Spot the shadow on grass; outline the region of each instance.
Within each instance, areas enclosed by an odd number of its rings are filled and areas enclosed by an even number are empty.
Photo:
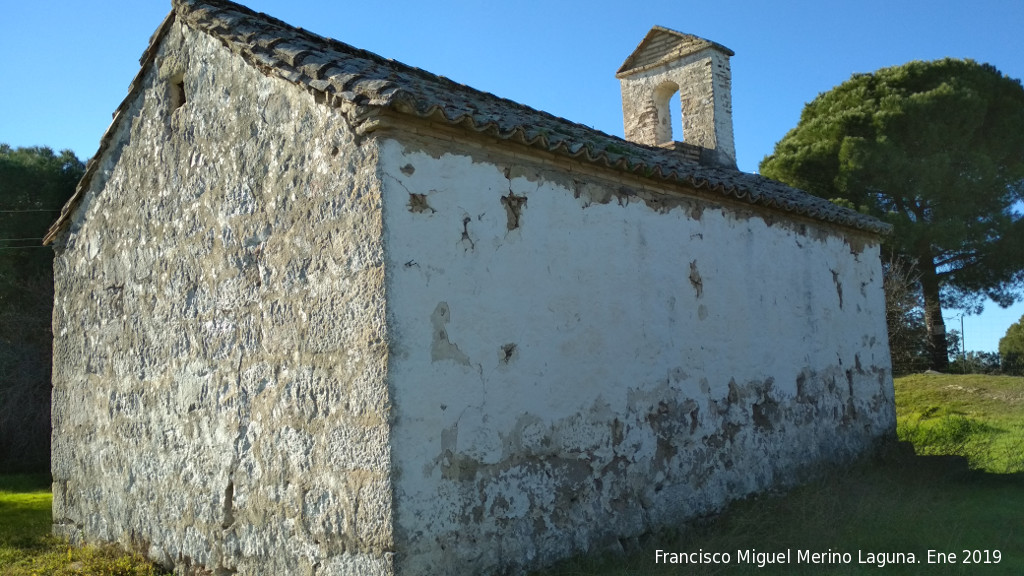
[[[926,413],[901,418],[897,426],[897,434],[900,440],[912,443],[920,455],[942,455],[963,457],[972,469],[999,474],[1024,472],[1024,444],[1017,433],[965,415],[954,413],[932,418]]]
[[[0,520],[0,548],[5,549],[7,555],[19,552],[30,554],[45,550],[49,545],[51,498],[49,492],[49,478],[41,475],[13,475],[0,477]]]
[[[51,478],[49,474],[41,474],[0,474],[0,493],[6,492],[19,493],[42,491],[48,491],[51,487]]]
[[[1024,506],[1024,473],[994,474],[971,469],[965,457],[953,455],[917,455],[907,443],[892,443],[876,457],[842,470],[825,472],[817,479],[785,493],[764,494],[736,502],[722,512],[667,530],[620,542],[619,548],[628,551],[613,556],[594,553],[566,561],[533,576],[627,576],[787,574],[861,574],[1024,575],[1024,526],[1019,518]],[[114,550],[74,550],[74,563],[68,548],[48,536],[50,525],[48,479],[44,477],[0,477],[0,574],[157,574],[158,570],[120,555]],[[737,561],[741,551],[788,552],[794,561],[799,551],[848,553],[851,561],[823,564],[764,564]],[[679,553],[704,552],[730,553],[731,562],[724,564],[676,565],[655,562],[656,550]],[[955,554],[962,561],[964,551],[980,554],[979,559],[993,561],[998,552],[998,564],[927,563],[929,550]],[[884,553],[914,555],[915,564],[886,560],[882,568],[877,558]],[[40,573],[30,566],[46,565],[53,570]],[[69,565],[96,567],[92,572],[73,569]]]
[[[916,456],[908,444],[893,443],[880,456],[844,470],[831,472],[787,493],[762,495],[735,502],[721,513],[689,523],[680,528],[647,535],[628,554],[602,557],[586,556],[567,561],[533,576],[663,576],[681,574],[879,574],[1024,574],[1024,526],[1019,519],[1024,506],[1024,474],[993,474],[970,469],[966,458],[946,455]],[[683,553],[697,552],[730,553],[730,563],[680,564],[655,563],[656,550]],[[798,551],[849,553],[849,561],[823,564],[796,563]],[[777,565],[738,561],[744,550],[769,553],[788,552],[790,563]],[[956,554],[958,561],[951,563],[928,563],[930,551]],[[982,564],[963,564],[964,551],[979,551]]]

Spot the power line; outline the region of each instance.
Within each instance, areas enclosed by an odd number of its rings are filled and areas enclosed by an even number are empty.
[[[48,213],[52,213],[59,212],[59,209],[39,209],[37,210],[0,210],[0,213],[39,213],[43,212]]]
[[[0,242],[4,242],[25,241],[42,241],[44,238],[0,238]]]

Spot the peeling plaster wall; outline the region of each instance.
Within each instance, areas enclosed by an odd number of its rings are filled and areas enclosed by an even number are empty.
[[[849,460],[895,428],[878,244],[811,224],[761,216],[707,201],[660,195],[599,178],[580,165],[553,167],[479,148],[460,149],[457,142],[406,144],[387,139],[382,146],[391,383],[395,414],[391,437],[396,509],[396,567],[401,574],[515,573],[579,551],[630,546],[631,538],[662,525],[716,510],[731,499],[796,479],[799,472],[820,463]]]
[[[287,574],[356,575],[391,574],[392,545],[381,202],[375,169],[377,149],[371,141],[357,145],[340,114],[285,82],[264,77],[208,37],[175,24],[144,84],[71,228],[57,240],[54,361],[53,476],[55,533],[80,541],[117,541],[176,568],[178,574]]]

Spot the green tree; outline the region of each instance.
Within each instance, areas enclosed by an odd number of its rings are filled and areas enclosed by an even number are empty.
[[[0,471],[44,471],[48,469],[50,430],[50,374],[52,350],[51,324],[53,300],[53,250],[42,245],[42,238],[73,191],[84,170],[82,163],[69,150],[56,154],[49,148],[14,148],[0,144]]]
[[[807,104],[798,123],[760,164],[762,174],[884,219],[894,225],[894,234],[885,241],[890,249],[910,260],[919,275],[931,368],[944,371],[948,366],[946,333],[941,310],[947,306],[980,312],[986,296],[1005,307],[1020,299],[1024,280],[1024,223],[1019,204],[1024,198],[1024,91],[1019,80],[1008,78],[991,66],[968,60],[945,59],[931,62],[916,62],[857,75]]]
[[[1009,374],[1024,375],[1024,315],[1018,322],[1010,326],[1003,338],[1000,339],[999,346],[999,353],[1003,372]]]

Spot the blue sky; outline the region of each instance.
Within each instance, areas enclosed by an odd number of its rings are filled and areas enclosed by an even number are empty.
[[[961,56],[992,64],[1011,77],[1024,78],[1024,0],[927,0],[787,1],[747,0],[630,2],[534,0],[506,2],[456,0],[367,2],[355,1],[250,0],[244,4],[292,24],[621,137],[621,102],[614,72],[654,24],[712,39],[737,52],[732,60],[734,125],[739,168],[750,172],[798,120],[803,104],[857,73],[912,61]],[[83,160],[91,157],[135,73],[150,36],[170,9],[170,0],[45,1],[0,0],[0,141],[16,146],[42,145],[71,149]],[[964,319],[967,349],[994,351],[1006,328],[1024,315],[1024,303],[1005,311],[989,302],[983,315]],[[950,310],[948,328],[959,328],[958,311]]]

